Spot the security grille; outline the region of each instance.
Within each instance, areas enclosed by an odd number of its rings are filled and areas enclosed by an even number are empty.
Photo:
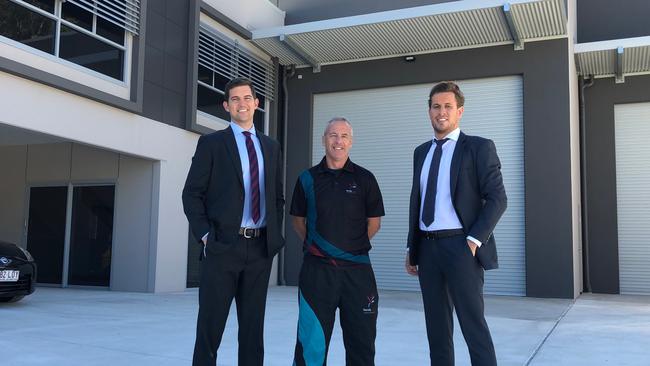
[[[139,33],[140,7],[140,0],[66,0],[96,15],[101,18],[118,26],[136,35],[140,34]]]
[[[274,99],[276,73],[274,66],[270,63],[259,58],[243,47],[235,40],[230,39],[224,35],[212,30],[201,24],[199,31],[199,64],[228,79],[239,77],[248,77],[253,83],[257,92],[270,100]]]
[[[648,250],[647,239],[650,235],[650,163],[650,146],[647,141],[650,136],[650,103],[635,103],[615,105],[615,130],[616,174],[617,216],[618,234],[619,272],[620,294],[639,294],[650,295],[650,270],[648,264],[650,260],[650,250]]]

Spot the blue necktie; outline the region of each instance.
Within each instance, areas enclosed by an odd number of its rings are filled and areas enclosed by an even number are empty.
[[[431,162],[428,177],[423,210],[422,213],[422,222],[428,227],[434,221],[436,192],[437,188],[438,173],[442,155],[442,146],[450,139],[446,138],[441,140],[434,140],[436,145]]]

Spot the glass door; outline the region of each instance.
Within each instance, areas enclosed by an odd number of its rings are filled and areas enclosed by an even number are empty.
[[[115,187],[111,185],[103,186],[77,186],[73,187],[72,212],[68,273],[68,285],[97,286],[109,286],[110,280]]]
[[[29,213],[27,225],[27,248],[35,259],[37,266],[37,282],[41,284],[96,286],[110,286],[110,281],[115,185],[94,185],[92,186],[73,186],[31,187],[29,194]]]
[[[37,283],[62,285],[63,281],[63,270],[67,205],[68,186],[58,186],[56,187],[31,187],[29,194],[29,205],[27,229],[27,248],[34,258],[37,265]]]

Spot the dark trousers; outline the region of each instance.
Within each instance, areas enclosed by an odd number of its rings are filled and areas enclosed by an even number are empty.
[[[496,365],[496,355],[488,326],[485,320],[483,294],[484,272],[477,259],[472,255],[464,235],[440,239],[422,239],[419,246],[419,281],[422,292],[430,353],[431,365],[444,366],[454,366],[453,325],[453,310],[455,309],[462,332],[469,349],[472,366],[487,366]]]
[[[378,310],[378,297],[374,273],[370,265],[338,266],[326,263],[320,259],[307,255],[301,269],[299,280],[299,315],[297,340],[294,358],[294,365],[326,365],[328,349],[335,320],[336,309],[338,308],[346,353],[346,366],[359,366],[374,365],[376,325]]]
[[[201,272],[199,294],[199,310],[197,322],[197,332],[192,365],[216,365],[217,351],[220,344],[233,297],[236,303],[238,323],[238,364],[242,366],[263,365],[264,350],[263,335],[265,308],[272,258],[268,258],[266,252],[266,236],[252,239],[241,238],[225,253],[214,254],[209,251],[201,263]]]

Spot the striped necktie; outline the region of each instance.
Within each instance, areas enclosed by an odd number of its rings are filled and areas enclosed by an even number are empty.
[[[248,131],[242,131],[246,138],[246,145],[249,161],[250,180],[251,200],[251,216],[255,224],[259,222],[260,216],[260,199],[259,176],[258,160],[254,144],[251,137],[251,133]]]

